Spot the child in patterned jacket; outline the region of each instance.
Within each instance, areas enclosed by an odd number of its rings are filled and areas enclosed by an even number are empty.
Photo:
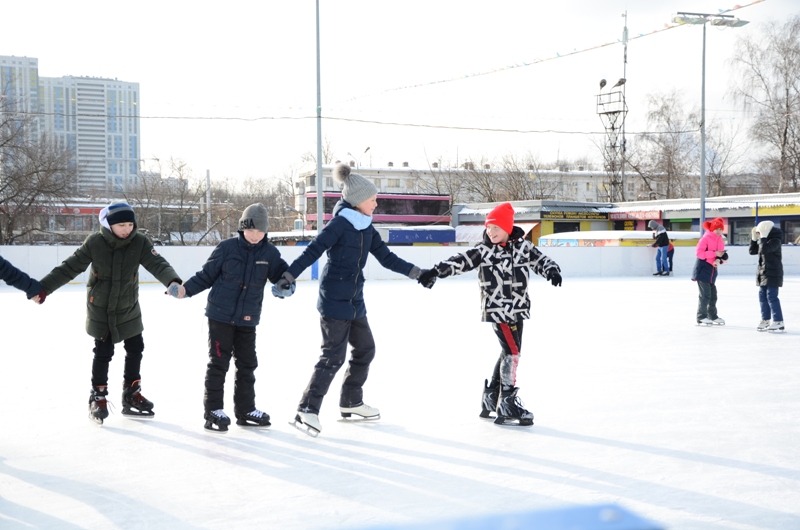
[[[517,395],[516,372],[519,361],[524,320],[530,317],[530,299],[528,293],[528,280],[531,272],[545,278],[555,286],[560,286],[562,282],[559,266],[551,259],[544,255],[529,241],[525,240],[523,229],[514,225],[514,210],[510,203],[502,203],[493,209],[486,217],[483,241],[474,247],[439,263],[432,268],[422,272],[418,280],[425,288],[432,288],[436,279],[460,274],[478,268],[481,293],[482,321],[491,323],[501,346],[501,354],[496,363],[491,379],[486,381],[483,393],[481,417],[490,418],[492,412],[496,412],[495,424],[533,425],[533,414],[525,409]]]

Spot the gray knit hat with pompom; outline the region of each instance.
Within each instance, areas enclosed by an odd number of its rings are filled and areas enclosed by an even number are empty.
[[[377,188],[373,183],[364,177],[358,174],[350,172],[350,166],[339,162],[333,169],[333,176],[336,181],[342,184],[342,198],[352,206],[356,206],[373,196],[377,195]]]

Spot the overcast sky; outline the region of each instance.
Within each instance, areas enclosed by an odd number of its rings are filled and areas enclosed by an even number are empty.
[[[613,0],[506,1],[492,3],[460,0],[352,1],[322,0],[320,5],[322,104],[324,117],[323,131],[341,160],[370,149],[360,160],[362,165],[383,166],[389,161],[427,167],[427,160],[533,153],[544,163],[560,157],[600,157],[589,132],[603,132],[594,103],[601,77],[613,83],[623,75],[623,45],[611,44],[621,39],[627,9],[629,34],[627,77],[628,132],[645,130],[645,96],[656,91],[682,90],[687,107],[700,107],[702,38],[700,25],[662,31],[676,11],[715,13],[737,5],[727,0],[661,0],[657,2]],[[0,54],[39,58],[40,76],[96,76],[141,83],[142,158],[172,156],[187,161],[197,177],[210,170],[213,178],[279,175],[298,165],[303,152],[316,151],[316,106],[315,3],[311,1],[208,2],[183,0],[126,2],[83,1],[79,3],[28,0],[3,6],[5,23],[0,38]],[[733,126],[747,118],[725,94],[733,79],[729,60],[736,38],[758,31],[770,20],[783,21],[800,12],[797,0],[767,0],[731,13],[752,23],[739,29],[707,29],[707,120],[720,119]],[[445,127],[563,131],[559,133],[520,133],[449,129]],[[431,128],[366,123],[362,121],[435,125]]]

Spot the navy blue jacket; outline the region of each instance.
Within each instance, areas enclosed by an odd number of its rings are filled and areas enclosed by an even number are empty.
[[[201,270],[184,284],[187,296],[193,296],[211,287],[205,313],[209,319],[237,326],[257,326],[260,320],[265,286],[268,280],[276,284],[288,267],[277,248],[267,241],[266,237],[260,242],[254,245],[248,242],[240,231],[238,236],[222,241],[214,250]]]
[[[372,224],[362,230],[356,229],[348,219],[338,215],[344,209],[353,207],[348,203],[341,199],[333,209],[333,218],[300,256],[289,267],[288,271],[295,279],[327,250],[328,261],[321,274],[317,308],[323,317],[341,320],[356,320],[366,316],[366,308],[363,296],[364,277],[363,272],[369,253],[373,254],[383,267],[403,275],[408,275],[414,266],[400,258],[389,250]]]
[[[0,256],[0,278],[8,284],[20,290],[25,291],[28,298],[32,298],[37,295],[42,291],[42,285],[36,280],[32,279],[25,273],[21,271],[9,262]]]

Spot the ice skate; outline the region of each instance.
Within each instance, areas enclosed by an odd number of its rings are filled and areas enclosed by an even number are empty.
[[[697,325],[704,325],[709,326],[713,325],[714,321],[706,317],[703,318],[698,320],[697,321]]]
[[[719,317],[716,318],[712,319],[711,320],[711,324],[714,325],[725,325],[725,320]]]
[[[227,432],[231,421],[222,408],[214,411],[207,411],[204,416],[205,422],[204,428],[209,431],[221,433]]]
[[[480,414],[480,418],[485,418],[494,419],[496,411],[499,392],[499,385],[490,387],[487,380],[485,380],[485,385],[482,396],[482,410]]]
[[[136,380],[129,387],[124,389],[122,396],[122,414],[128,416],[147,418],[152,418],[154,415],[153,408],[154,404],[145,398],[141,393],[141,388],[140,381]]]
[[[760,332],[766,331],[770,326],[770,320],[761,320],[756,329]]]
[[[321,425],[317,414],[310,412],[306,412],[298,411],[294,420],[289,424],[312,437],[316,438],[321,431]]]
[[[533,425],[533,414],[525,409],[521,400],[517,395],[518,387],[509,387],[502,391],[497,408],[497,417],[493,423],[503,425],[528,426]]]
[[[89,418],[93,421],[102,426],[104,419],[108,417],[108,403],[106,396],[108,395],[107,386],[98,386],[93,388],[90,392],[89,407]]]
[[[367,405],[362,402],[361,404],[351,407],[340,407],[340,411],[343,418],[349,419],[353,415],[360,416],[361,420],[375,420],[380,419],[380,413],[379,409]]]
[[[257,409],[245,414],[236,413],[237,425],[248,427],[268,427],[271,425],[270,421],[270,417],[268,414]]]
[[[784,333],[785,331],[784,322],[782,321],[773,321],[771,325],[767,328],[767,331],[771,333]]]

